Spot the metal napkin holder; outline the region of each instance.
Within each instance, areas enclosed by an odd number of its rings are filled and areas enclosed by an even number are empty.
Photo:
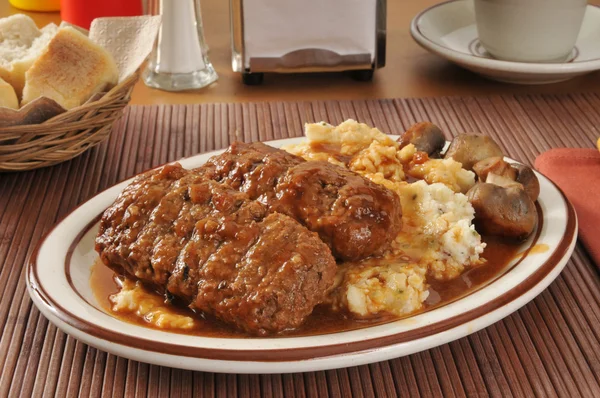
[[[347,71],[352,71],[352,76],[358,80],[372,80],[374,70],[385,66],[386,50],[386,30],[387,0],[376,0],[376,19],[375,23],[376,35],[375,54],[352,54],[342,55],[330,50],[311,48],[292,51],[280,57],[250,57],[248,67],[244,63],[246,52],[244,30],[244,0],[230,0],[230,18],[232,34],[231,38],[232,56],[232,68],[234,72],[241,72],[244,83],[251,85],[261,84],[264,72],[285,73],[326,72]]]

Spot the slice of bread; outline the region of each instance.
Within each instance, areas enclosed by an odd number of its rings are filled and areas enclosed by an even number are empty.
[[[0,107],[4,107],[8,108],[17,109],[19,108],[19,104],[16,93],[12,86],[1,78],[0,79]]]
[[[32,19],[25,15],[17,14],[9,17],[0,19],[0,77],[12,85],[16,92],[18,97],[20,97],[25,83],[25,73],[46,47],[52,37],[56,34],[58,27],[54,24],[49,24],[41,30],[39,30]]]
[[[118,77],[118,68],[112,56],[102,47],[94,43],[85,35],[70,27],[60,28],[45,50],[26,73],[26,81],[23,93],[22,105],[27,103],[41,96],[45,96],[54,100],[67,110],[80,105],[94,94],[109,88],[117,83]]]

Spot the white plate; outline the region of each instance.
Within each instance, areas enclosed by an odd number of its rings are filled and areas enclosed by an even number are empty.
[[[544,84],[562,81],[600,69],[600,7],[588,5],[581,30],[574,50],[566,63],[527,63],[503,61],[492,58],[479,43],[475,23],[473,0],[454,0],[432,6],[418,14],[412,21],[410,31],[415,41],[427,50],[472,71],[494,80],[519,84]]]
[[[121,321],[103,310],[90,290],[90,269],[98,257],[93,248],[99,216],[114,200],[130,180],[117,184],[84,203],[61,221],[42,241],[27,267],[27,286],[34,303],[47,318],[65,332],[90,345],[117,355],[154,364],[204,371],[238,373],[278,373],[311,371],[352,366],[390,359],[428,349],[465,336],[502,319],[534,298],[556,278],[570,257],[576,240],[577,222],[573,209],[564,196],[548,179],[538,174],[541,187],[539,203],[544,217],[537,244],[547,244],[550,249],[543,253],[529,254],[516,264],[512,264],[493,282],[461,299],[415,316],[381,325],[345,332],[303,337],[257,338],[213,338],[183,335],[151,329]],[[183,159],[180,163],[187,168],[198,167],[218,151]],[[269,142],[273,146],[296,143],[304,138]],[[522,248],[530,247],[528,241]]]

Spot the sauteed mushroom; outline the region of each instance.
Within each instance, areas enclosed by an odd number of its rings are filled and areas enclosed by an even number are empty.
[[[438,157],[445,144],[445,138],[440,128],[432,123],[428,122],[422,122],[412,125],[398,140],[401,144],[402,148],[410,144],[414,145],[418,151],[426,152],[429,156],[434,158]]]
[[[473,171],[477,174],[479,181],[483,182],[487,182],[486,180],[489,173],[508,178],[512,180],[516,180],[517,174],[517,170],[510,165],[509,163],[505,162],[501,156],[492,157],[482,160],[478,162],[473,165]]]
[[[451,158],[461,163],[463,168],[468,170],[472,170],[475,163],[491,157],[502,157],[503,155],[502,150],[494,140],[488,136],[472,134],[473,135],[463,134],[454,138],[444,156],[444,158]]]
[[[537,200],[540,192],[540,187],[539,182],[535,174],[531,168],[525,165],[519,164],[515,164],[511,166],[517,171],[517,175],[515,181],[523,185],[525,191],[531,199],[533,201]]]
[[[537,211],[534,203],[522,187],[516,185],[505,187],[489,183],[480,182],[470,189],[467,195],[475,210],[475,224],[478,231],[485,234],[496,235],[519,239],[524,239],[532,233],[537,221]]]
[[[485,182],[488,183],[500,186],[504,188],[513,187],[517,187],[520,189],[524,189],[523,185],[510,178],[506,177],[502,175],[498,175],[493,173],[489,173]]]
[[[519,183],[533,201],[537,200],[540,190],[539,182],[532,169],[526,165],[518,164],[510,164],[506,162],[500,157],[492,157],[478,162],[473,166],[473,170],[477,175],[480,182],[485,182],[505,186],[512,185],[506,179]]]

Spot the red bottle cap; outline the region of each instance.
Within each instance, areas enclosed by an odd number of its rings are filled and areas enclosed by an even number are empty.
[[[61,16],[62,20],[89,30],[93,19],[100,17],[119,16],[137,16],[143,13],[141,0],[61,0]]]

